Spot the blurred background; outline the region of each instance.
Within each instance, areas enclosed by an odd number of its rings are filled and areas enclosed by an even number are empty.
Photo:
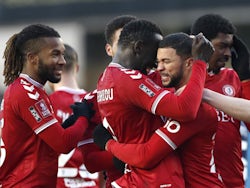
[[[250,48],[250,19],[249,15],[250,9],[250,0],[244,0],[170,0],[92,0],[0,0],[0,69],[0,100],[5,89],[2,76],[4,60],[2,58],[6,41],[15,33],[19,32],[23,27],[33,23],[42,23],[54,27],[61,35],[64,41],[75,48],[79,54],[81,70],[78,79],[81,87],[88,91],[95,89],[98,78],[104,69],[106,65],[110,62],[110,58],[106,55],[105,50],[104,27],[109,20],[116,16],[124,14],[130,14],[142,18],[147,19],[159,25],[165,35],[174,32],[184,32],[189,33],[189,29],[195,19],[204,14],[209,13],[217,13],[229,19],[238,28],[238,34],[246,43]],[[244,159],[244,163],[247,167],[247,159]],[[248,176],[246,170],[245,172],[245,180]],[[243,146],[246,150],[247,147],[246,142]]]

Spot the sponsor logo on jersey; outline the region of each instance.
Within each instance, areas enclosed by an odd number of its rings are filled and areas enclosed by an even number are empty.
[[[46,104],[43,99],[39,101],[35,104],[35,106],[38,111],[42,116],[44,118],[45,118],[51,115],[51,114]]]
[[[235,90],[233,86],[231,85],[224,85],[222,88],[222,92],[223,90],[224,95],[231,96],[235,96]]]
[[[29,106],[29,111],[30,111],[32,115],[38,123],[39,122],[40,122],[42,118],[41,118],[39,114],[32,105],[30,108]]]
[[[105,89],[98,91],[97,92],[97,102],[101,102],[113,100],[114,99],[113,88],[108,88],[110,89]]]
[[[142,91],[148,95],[148,96],[153,97],[155,94],[153,91],[143,84],[140,84],[139,87]]]

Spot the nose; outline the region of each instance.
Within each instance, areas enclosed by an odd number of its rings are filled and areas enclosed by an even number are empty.
[[[157,64],[157,71],[162,71],[164,68],[163,63],[159,61]]]
[[[59,64],[61,64],[65,65],[66,63],[66,61],[63,55],[60,57]]]
[[[224,52],[224,55],[230,57],[231,57],[231,48],[227,47]]]

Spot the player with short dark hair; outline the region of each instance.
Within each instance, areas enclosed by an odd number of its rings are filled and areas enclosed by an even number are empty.
[[[147,68],[153,68],[156,57],[159,42],[162,38],[160,29],[154,24],[145,20],[136,20],[128,23],[121,32],[116,53],[112,61],[105,70],[98,82],[97,100],[104,127],[109,130],[117,141],[123,143],[143,143],[147,141],[156,129],[163,124],[160,115],[188,121],[196,117],[197,112],[200,102],[205,76],[206,63],[199,61],[194,62],[192,74],[190,81],[182,94],[178,97],[154,83],[152,80],[147,77]],[[184,183],[180,161],[176,153],[173,152],[155,167],[149,170],[142,169],[129,166],[125,170],[125,175],[111,184],[115,187],[158,187],[162,186],[184,187]],[[203,51],[205,47],[207,52],[213,49],[208,45],[201,34],[195,37],[194,47],[195,57],[197,59],[197,52]],[[186,104],[190,110],[188,113],[185,109]],[[197,90],[193,90],[194,86]]]
[[[238,75],[232,68],[225,68],[225,64],[233,57],[232,51],[233,47],[239,54],[241,51],[237,46],[238,41],[235,26],[227,19],[217,14],[207,14],[198,18],[193,24],[191,30],[191,34],[196,34],[201,32],[210,40],[214,47],[215,51],[208,63],[209,65],[206,78],[205,87],[222,94],[233,97],[243,97],[242,92],[242,86]],[[244,186],[242,157],[240,127],[240,121],[228,115],[224,112],[220,110],[217,110],[218,122],[219,122],[215,140],[215,148],[214,152],[216,165],[221,174],[223,181],[227,187],[232,187],[243,188]],[[247,66],[245,70],[249,70]],[[248,128],[250,130],[249,125]]]

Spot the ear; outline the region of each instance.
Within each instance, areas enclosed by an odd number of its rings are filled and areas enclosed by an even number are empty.
[[[189,58],[185,60],[185,64],[186,68],[192,68],[194,60],[193,58]]]
[[[134,49],[133,47],[134,50],[134,52],[137,56],[137,54],[140,55],[142,50],[143,50],[143,43],[140,39],[138,42],[137,40],[134,44]]]
[[[105,48],[107,55],[112,57],[113,56],[112,47],[111,45],[107,43],[105,46]]]
[[[76,68],[76,73],[79,72],[79,64],[76,64],[75,70]]]
[[[26,56],[27,56],[27,61],[33,63],[31,64],[35,64],[39,62],[39,58],[38,55],[30,52],[28,52]]]

